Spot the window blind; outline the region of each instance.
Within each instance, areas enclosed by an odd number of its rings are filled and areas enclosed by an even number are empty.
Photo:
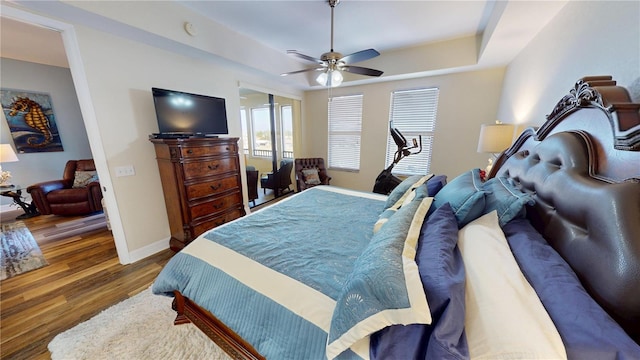
[[[410,146],[413,138],[422,137],[422,150],[419,154],[408,156],[395,165],[392,173],[405,175],[428,174],[430,170],[430,165],[436,120],[439,91],[439,88],[425,88],[421,89],[405,90],[391,92],[390,123],[404,135]],[[394,155],[398,148],[388,132],[386,158],[386,168],[393,162]]]
[[[335,97],[329,98],[328,107],[328,163],[329,167],[355,171],[359,171],[360,161],[360,157],[362,118],[362,111],[363,95],[354,95]]]

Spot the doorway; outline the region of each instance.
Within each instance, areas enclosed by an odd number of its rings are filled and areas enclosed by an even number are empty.
[[[249,206],[253,207],[271,201],[296,190],[295,177],[292,164],[291,171],[286,171],[286,163],[293,163],[297,138],[300,130],[300,100],[264,92],[241,86],[239,90],[240,98],[240,115],[242,126],[242,139],[244,160],[248,171],[258,171],[257,181],[248,175]],[[275,177],[283,177],[284,181],[274,184],[269,180]],[[252,199],[253,187],[257,190],[257,198]],[[283,169],[287,173],[280,173]]]
[[[82,68],[82,62],[74,27],[67,23],[14,8],[2,5],[2,19],[8,18],[26,24],[47,29],[54,32],[58,32],[62,38],[64,45],[62,51],[67,58],[80,109],[85,127],[87,139],[99,176],[105,202],[105,211],[108,209],[110,223],[119,260],[121,264],[130,264],[132,260],[125,237],[115,196],[112,190],[112,185],[103,145],[93,107],[88,96],[86,96],[89,92],[87,79]]]

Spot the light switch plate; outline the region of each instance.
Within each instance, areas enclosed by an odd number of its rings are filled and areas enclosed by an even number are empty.
[[[116,177],[130,176],[134,176],[135,175],[135,171],[133,166],[131,165],[127,165],[125,166],[121,166],[115,167]]]

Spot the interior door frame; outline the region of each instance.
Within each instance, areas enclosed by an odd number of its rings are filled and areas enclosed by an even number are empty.
[[[2,4],[0,7],[3,17],[29,24],[46,28],[60,32],[69,64],[69,68],[76,91],[81,112],[87,133],[89,145],[94,159],[95,166],[99,176],[105,202],[106,211],[109,215],[109,220],[119,260],[122,265],[134,262],[140,259],[130,253],[126,240],[115,195],[112,190],[113,188],[110,176],[104,147],[100,136],[98,124],[90,94],[88,82],[82,62],[80,49],[74,25],[68,23],[18,9]]]

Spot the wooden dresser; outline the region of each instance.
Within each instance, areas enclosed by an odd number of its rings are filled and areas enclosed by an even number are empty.
[[[205,231],[245,215],[242,192],[237,138],[188,138],[184,139],[149,139],[154,145],[162,183],[171,234],[170,247],[177,252]]]

